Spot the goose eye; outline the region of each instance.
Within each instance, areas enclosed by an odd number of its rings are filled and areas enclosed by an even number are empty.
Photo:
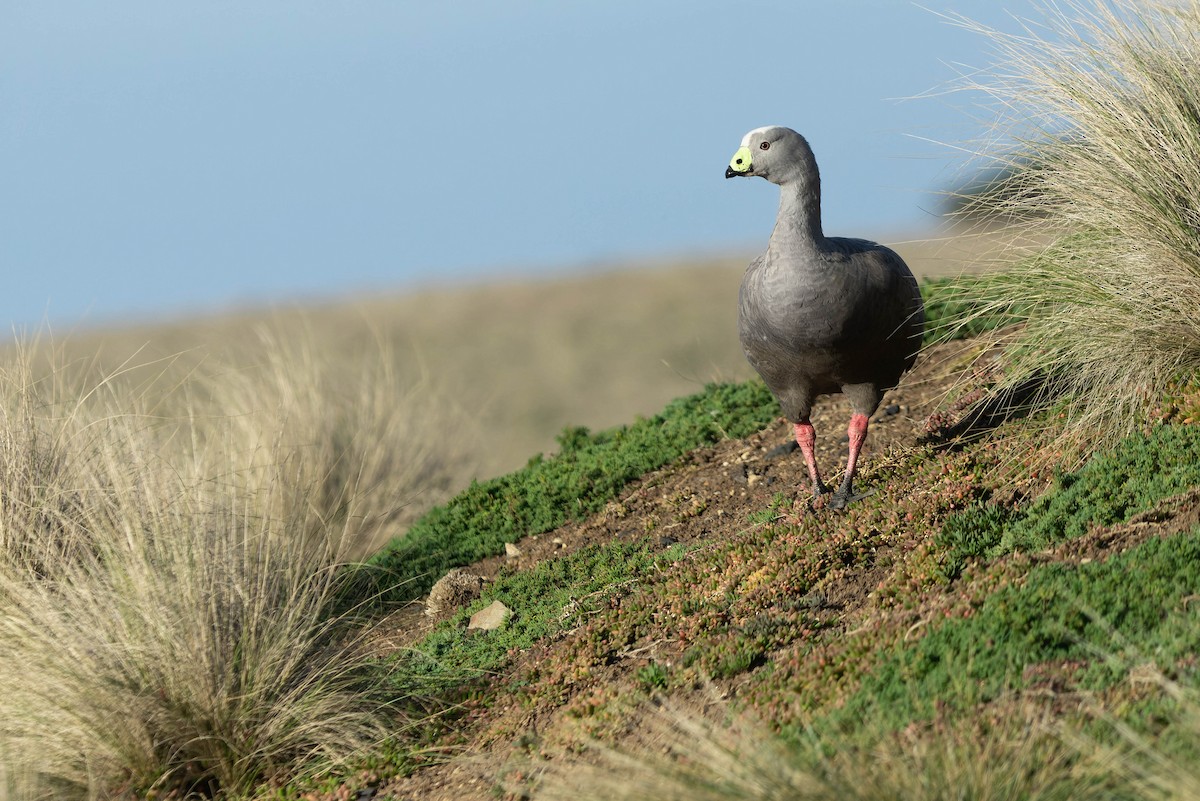
[[[770,142],[764,141],[759,146],[761,150],[768,150],[770,147]]]

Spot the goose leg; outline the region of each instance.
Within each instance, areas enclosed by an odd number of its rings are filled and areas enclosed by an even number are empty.
[[[815,459],[815,430],[808,418],[806,418],[800,422],[795,424],[794,428],[796,441],[803,454],[813,485],[813,495],[814,499],[830,491],[821,480]]]
[[[856,413],[852,415],[847,431],[849,442],[849,452],[845,476],[840,486],[831,500],[830,505],[837,509],[843,508],[856,498],[853,493],[852,481],[856,472],[857,463],[861,449],[866,438],[868,426],[868,417],[864,414]]]

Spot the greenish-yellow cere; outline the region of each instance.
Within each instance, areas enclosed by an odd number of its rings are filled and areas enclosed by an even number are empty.
[[[730,162],[730,167],[733,171],[743,173],[748,172],[752,167],[751,152],[748,147],[743,146],[738,149],[733,156]]]

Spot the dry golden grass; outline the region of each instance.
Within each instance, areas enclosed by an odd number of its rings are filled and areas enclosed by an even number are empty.
[[[539,801],[888,801],[903,799],[926,801],[1037,801],[1112,798],[1102,778],[1077,769],[1075,752],[1058,737],[1045,719],[1033,710],[1012,713],[982,734],[972,720],[963,720],[958,728],[942,727],[936,732],[881,736],[873,744],[825,743],[811,740],[792,746],[755,725],[718,725],[692,714],[667,709],[654,718],[642,749],[630,753],[595,744],[580,757],[566,757],[543,764],[534,796]]]
[[[1154,723],[1137,727],[1098,705],[1089,712],[1067,717],[1044,709],[1040,702],[1009,699],[970,717],[946,720],[879,735],[863,730],[820,741],[811,733],[789,743],[747,719],[732,719],[729,704],[718,700],[704,716],[667,705],[654,711],[632,747],[616,748],[594,741],[585,749],[541,762],[521,776],[531,778],[537,801],[892,801],[899,798],[917,801],[1068,801],[1193,801],[1200,798],[1200,771],[1193,760],[1200,737],[1200,701],[1195,690],[1170,681],[1150,662],[1129,673],[1130,686],[1156,689],[1165,701]]]
[[[1043,380],[1042,405],[1060,404],[1062,433],[1057,450],[1091,453],[1140,428],[1166,396],[1193,381],[1200,366],[1200,209],[1195,189],[1200,183],[1200,3],[1121,0],[1046,2],[1042,24],[1015,35],[977,28],[1000,54],[1001,63],[987,74],[972,76],[967,87],[987,94],[1004,116],[997,139],[1008,139],[1001,156],[1014,170],[1002,191],[983,193],[972,210],[1037,221],[1050,244],[972,289],[983,315],[1015,308],[1030,320],[1006,349],[1007,388]]]
[[[290,335],[264,334],[251,350],[258,357],[240,363],[178,358],[103,371],[96,363],[61,363],[58,349],[45,345],[18,348],[0,367],[0,668],[0,756],[9,791],[29,797],[87,798],[153,790],[236,795],[277,775],[293,778],[376,745],[404,723],[389,707],[384,678],[359,646],[353,610],[341,609],[339,585],[348,556],[402,530],[410,501],[437,498],[451,485],[463,450],[449,418],[426,385],[409,386],[389,372],[386,353],[348,365]]]
[[[533,769],[534,797],[540,801],[876,801],[911,799],[915,801],[1051,801],[1193,801],[1200,797],[1200,774],[1191,758],[1200,732],[1200,707],[1194,694],[1150,670],[1150,679],[1178,702],[1178,719],[1166,733],[1153,737],[1101,712],[1096,719],[1108,733],[1101,739],[1081,728],[1081,720],[1067,725],[1029,707],[1003,713],[982,731],[978,721],[967,719],[929,731],[912,731],[880,737],[866,746],[861,732],[855,742],[834,743],[811,740],[791,745],[753,724],[722,724],[668,707],[653,718],[637,750],[621,750],[594,743],[580,755],[558,757]]]

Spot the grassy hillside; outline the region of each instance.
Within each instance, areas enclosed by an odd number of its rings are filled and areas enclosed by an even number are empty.
[[[1032,453],[1037,434],[1022,423],[1009,423],[1002,448],[985,441],[950,450],[937,442],[892,444],[866,482],[874,494],[843,515],[802,509],[793,499],[804,480],[800,464],[766,456],[786,433],[778,429],[694,453],[683,463],[582,505],[566,505],[555,520],[534,520],[516,509],[622,448],[622,431],[575,439],[562,454],[458,497],[450,506],[473,508],[486,497],[510,511],[470,518],[430,515],[409,541],[379,558],[418,586],[430,563],[420,553],[460,553],[465,564],[512,541],[537,558],[475,563],[492,581],[480,596],[391,658],[400,685],[447,696],[468,711],[435,736],[488,755],[481,769],[454,762],[466,786],[537,772],[537,759],[616,742],[623,750],[607,781],[576,765],[597,788],[559,778],[584,797],[649,797],[627,792],[677,769],[641,752],[627,733],[645,725],[657,698],[689,710],[716,693],[740,713],[795,740],[794,769],[824,782],[826,797],[878,797],[848,786],[850,759],[837,775],[808,748],[814,736],[828,753],[875,753],[883,747],[897,759],[926,759],[928,749],[953,748],[952,761],[970,763],[991,752],[998,760],[989,790],[1004,798],[1002,767],[1070,798],[1088,781],[1109,790],[1117,777],[1092,764],[1099,754],[1058,733],[1047,747],[1062,751],[1056,771],[1033,770],[1045,749],[1023,752],[1007,739],[1016,728],[1054,724],[1110,745],[1116,735],[1105,715],[1118,715],[1146,737],[1182,737],[1170,746],[1194,757],[1200,743],[1188,733],[1185,711],[1152,684],[1130,687],[1130,673],[1152,663],[1170,681],[1194,684],[1197,622],[1189,601],[1200,582],[1194,570],[1200,544],[1200,504],[1194,465],[1200,437],[1194,427],[1166,423],[1050,483],[1010,457],[1013,447]],[[466,630],[468,615],[496,599],[515,610],[512,620],[496,633]],[[716,389],[671,408],[672,425],[713,418]],[[438,784],[436,765],[384,787],[403,796]],[[740,460],[761,477],[749,490],[728,469]],[[647,760],[642,777],[630,780],[628,760]],[[752,402],[737,412],[749,424],[760,411]],[[700,779],[694,776],[673,797],[688,798]],[[769,748],[770,735],[761,734],[743,748]],[[548,531],[561,543],[556,549],[538,545]],[[1016,487],[1040,490],[1033,504]],[[899,783],[907,773],[870,777]],[[1097,705],[1090,713],[1075,700],[1087,697]],[[676,748],[687,760],[694,742]],[[935,384],[937,370],[917,378]],[[1016,753],[1025,767],[1006,764]]]
[[[1004,798],[1008,770],[1068,798],[1093,783],[1099,796],[1119,778],[1085,742],[1113,743],[1112,714],[1145,736],[1180,738],[1169,745],[1194,759],[1200,744],[1187,730],[1187,711],[1152,684],[1130,686],[1130,674],[1153,664],[1166,680],[1194,685],[1197,620],[1188,601],[1199,586],[1200,504],[1193,464],[1200,440],[1193,426],[1163,425],[1048,485],[1008,459],[1008,448],[1031,441],[1020,425],[1009,424],[1003,448],[978,443],[953,452],[933,444],[893,445],[868,483],[875,494],[844,515],[800,509],[794,501],[804,468],[768,461],[771,436],[723,443],[625,491],[603,513],[553,531],[564,545],[532,564],[510,561],[484,570],[494,578],[480,597],[394,657],[393,668],[406,686],[439,687],[471,712],[441,734],[492,757],[463,781],[497,781],[538,771],[536,759],[615,742],[622,751],[607,780],[577,766],[597,786],[589,787],[552,768],[581,797],[650,797],[631,791],[679,768],[639,752],[635,732],[663,697],[688,710],[719,694],[736,711],[802,744],[794,768],[825,783],[824,797],[879,797],[848,786],[850,758],[837,776],[808,746],[814,736],[827,753],[872,755],[882,747],[900,759],[924,759],[929,749],[953,748],[951,760],[970,763],[997,754],[987,791]],[[1077,731],[1080,742],[1054,734],[1051,745],[1063,752],[1056,771],[1034,770],[1046,751],[1022,752],[1022,766],[1004,764],[1021,750],[1008,741],[1013,729],[1051,725]],[[466,542],[515,542],[523,549],[537,548],[537,526],[514,538],[509,519],[497,514],[490,532],[483,526],[449,528]],[[498,599],[515,611],[501,631],[481,633],[464,629],[469,614]],[[727,465],[747,453],[766,486],[740,494]],[[513,475],[507,492],[540,497],[546,478],[527,472]],[[424,567],[415,541],[385,557],[396,571]],[[389,786],[402,796],[426,786],[432,767]],[[1047,488],[1032,505],[1010,490],[1013,485]],[[541,463],[572,475],[576,456],[568,452],[563,464]],[[691,797],[701,779],[694,775],[673,797]],[[647,760],[639,777],[628,776],[629,761]],[[746,749],[771,748],[764,733]],[[697,743],[676,745],[686,762]],[[901,781],[897,775],[870,775],[875,782]],[[1161,466],[1152,477],[1139,468],[1151,463]],[[740,797],[744,786],[713,797]],[[765,777],[739,775],[747,785]]]
[[[651,731],[664,698],[679,710],[710,710],[745,716],[749,750],[785,749],[789,775],[834,797],[869,797],[847,759],[883,752],[892,768],[865,775],[881,787],[933,770],[933,752],[951,763],[1013,765],[1017,779],[1051,788],[1114,785],[1096,755],[1135,736],[1190,760],[1196,744],[1172,695],[1128,678],[1152,663],[1166,682],[1193,684],[1200,505],[1193,458],[1200,440],[1176,411],[1075,472],[1051,476],[1031,457],[1047,440],[1044,428],[1014,419],[989,438],[945,442],[926,416],[965,413],[947,397],[975,397],[990,377],[972,340],[934,346],[890,400],[901,412],[876,418],[861,482],[871,495],[843,513],[805,508],[801,460],[776,448],[791,437],[759,382],[713,385],[617,429],[562,429],[555,455],[537,455],[518,471],[477,483],[435,508],[363,567],[338,569],[347,542],[397,527],[395,487],[424,485],[397,472],[407,461],[381,457],[419,444],[404,426],[406,385],[383,373],[353,378],[342,365],[268,337],[263,362],[236,370],[211,360],[180,374],[176,363],[126,370],[83,392],[78,364],[43,376],[40,358],[26,352],[7,371],[5,561],[0,574],[0,623],[11,646],[0,663],[8,687],[0,733],[11,792],[63,796],[116,787],[132,791],[295,797],[515,797],[619,793],[581,766],[535,779],[573,753],[627,761],[601,775],[629,777],[635,763],[646,786],[696,761],[659,763],[630,732]],[[430,618],[406,603],[456,565],[485,577],[481,595]],[[961,285],[925,284],[932,324],[972,312]],[[849,412],[840,400],[819,407],[820,459],[844,458],[838,434]],[[467,630],[468,616],[497,599],[514,613],[496,632]],[[1036,752],[1021,751],[1013,734],[1045,723]],[[665,730],[705,730],[693,712],[682,712]],[[684,771],[679,797],[691,797],[699,778]],[[994,789],[1013,777],[992,773],[975,779]],[[1051,767],[1033,768],[1047,747],[1057,755]],[[60,735],[66,719],[81,723],[70,740]],[[1063,700],[1087,697],[1101,714]]]

